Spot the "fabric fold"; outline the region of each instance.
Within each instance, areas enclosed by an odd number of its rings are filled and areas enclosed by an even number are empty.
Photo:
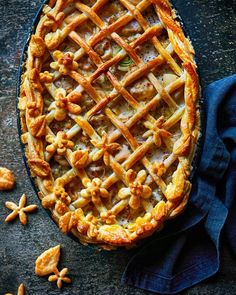
[[[212,276],[220,269],[220,237],[223,228],[235,255],[236,253],[236,206],[235,202],[236,190],[236,75],[232,76],[210,84],[206,89],[202,108],[205,125],[202,129],[201,148],[201,155],[198,160],[197,167],[193,181],[193,186],[188,205],[184,213],[175,219],[167,222],[163,231],[154,235],[151,240],[138,249],[128,264],[122,276],[122,282],[143,289],[162,294],[175,294],[200,282]]]

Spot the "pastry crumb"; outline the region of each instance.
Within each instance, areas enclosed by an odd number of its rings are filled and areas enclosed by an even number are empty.
[[[14,187],[15,183],[15,179],[12,171],[4,167],[0,167],[0,190],[10,190]]]

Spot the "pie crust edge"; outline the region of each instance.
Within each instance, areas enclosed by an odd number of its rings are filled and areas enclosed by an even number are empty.
[[[148,236],[162,227],[164,221],[174,217],[181,213],[187,204],[191,186],[189,179],[191,168],[192,159],[195,153],[196,145],[200,132],[200,117],[198,108],[199,88],[198,76],[194,59],[194,51],[189,41],[185,36],[179,22],[174,18],[175,12],[172,8],[168,0],[153,0],[152,2],[162,23],[167,30],[170,41],[175,51],[182,60],[186,75],[185,86],[185,102],[186,110],[181,120],[181,127],[182,135],[175,147],[175,153],[179,158],[178,172],[175,180],[172,181],[173,187],[169,189],[166,202],[160,201],[152,211],[151,213],[137,219],[131,232],[117,224],[107,225],[103,225],[98,228],[90,221],[84,219],[82,210],[77,209],[75,212],[70,211],[59,217],[54,207],[46,206],[52,213],[53,218],[64,232],[71,232],[80,239],[81,242],[86,243],[106,244],[114,246],[130,246],[140,239]],[[21,93],[26,92],[26,102],[22,95],[19,104],[22,133],[22,142],[29,147],[26,155],[30,169],[40,191],[39,196],[43,204],[45,199],[45,190],[51,190],[50,176],[50,166],[44,159],[42,142],[40,137],[45,135],[45,115],[42,114],[43,102],[41,94],[41,82],[34,68],[39,63],[45,51],[45,44],[41,42],[43,35],[43,23],[48,17],[45,13],[39,22],[34,36],[30,41],[27,55],[26,70],[22,76]],[[33,110],[34,115],[30,115]],[[22,86],[27,84],[29,87]],[[77,230],[80,226],[80,232]]]

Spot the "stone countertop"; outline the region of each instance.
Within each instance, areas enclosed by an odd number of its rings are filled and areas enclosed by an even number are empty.
[[[68,295],[121,295],[143,295],[151,293],[127,286],[121,285],[120,279],[125,266],[132,255],[132,251],[100,252],[92,247],[85,247],[60,232],[41,205],[32,187],[23,162],[18,135],[16,113],[15,109],[16,101],[16,78],[21,52],[34,16],[43,0],[2,0],[0,4],[0,130],[0,166],[6,166],[13,170],[17,181],[17,186],[12,192],[0,193],[0,256],[0,295],[9,292],[16,294],[17,286],[21,283],[25,283],[27,290],[27,294],[38,295],[48,294],[53,295],[59,294]],[[173,0],[184,22],[196,51],[200,75],[203,88],[211,82],[236,72],[236,0]],[[222,267],[216,276],[182,293],[186,295],[205,294],[225,295],[230,294],[236,294],[236,260],[229,251],[225,242],[222,253]],[[65,286],[61,291],[57,289],[54,283],[49,283],[46,278],[40,278],[34,275],[34,261],[43,251],[60,243],[62,247],[62,256],[60,267],[68,267],[74,284]],[[23,192],[28,195],[28,202],[37,204],[39,208],[37,214],[30,214],[27,226],[23,226],[17,221],[10,224],[2,222],[9,211],[3,206],[6,200],[18,201]]]

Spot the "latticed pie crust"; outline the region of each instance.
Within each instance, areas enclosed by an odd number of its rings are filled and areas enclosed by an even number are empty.
[[[50,209],[53,217],[59,225],[63,232],[72,232],[84,243],[94,243],[106,246],[132,246],[138,240],[151,234],[160,228],[165,220],[173,217],[180,213],[186,205],[191,187],[189,179],[192,161],[199,132],[199,120],[198,103],[199,87],[193,48],[184,34],[174,11],[167,0],[117,0],[113,1],[103,0],[91,1],[51,0],[44,8],[34,34],[30,40],[22,81],[19,102],[23,141],[30,169],[40,191],[39,195],[45,208]]]

